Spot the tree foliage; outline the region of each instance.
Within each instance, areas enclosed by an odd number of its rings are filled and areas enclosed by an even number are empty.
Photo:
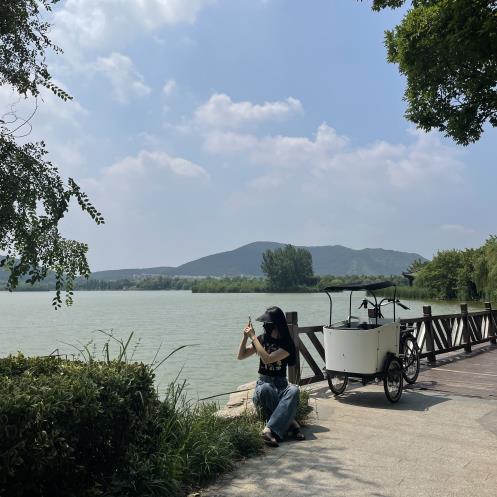
[[[408,11],[399,25],[386,33],[386,44],[389,62],[398,64],[400,72],[408,78],[405,99],[407,103],[406,117],[426,132],[436,128],[460,144],[466,145],[479,139],[486,123],[497,127],[497,0],[413,0]],[[389,7],[396,8],[405,4],[407,0],[373,0],[373,9],[378,10]]]
[[[66,290],[66,302],[70,304],[74,279],[79,275],[88,276],[90,271],[86,257],[88,248],[86,244],[63,238],[59,230],[59,223],[68,210],[71,198],[76,199],[82,210],[87,212],[98,225],[104,222],[102,215],[92,206],[87,196],[70,177],[65,183],[56,167],[46,159],[47,152],[44,143],[21,143],[15,132],[29,124],[24,120],[19,120],[14,112],[7,112],[0,120],[0,255],[0,268],[6,268],[10,273],[6,288],[12,291],[19,283],[20,278],[27,276],[27,282],[33,284],[45,278],[50,271],[54,272],[56,279],[56,295],[53,302],[57,307],[61,305],[61,290]],[[41,10],[49,11],[58,0],[26,0],[15,2],[0,2],[0,85],[10,85],[22,97],[37,97],[43,85],[64,101],[72,98],[52,81],[45,59],[47,50],[62,52],[48,37],[49,23],[43,20]]]
[[[497,236],[490,236],[483,247],[482,247],[475,260],[475,272],[474,277],[476,285],[484,297],[497,300]]]
[[[291,245],[286,245],[285,247],[272,250],[265,251],[262,256],[261,270],[268,279],[269,289],[277,291],[282,291],[295,289],[302,285],[306,285],[315,283],[312,264],[312,255],[308,250],[301,248],[297,248]]]
[[[478,293],[473,279],[475,250],[473,249],[468,249],[464,251],[458,250],[447,250],[438,252],[431,262],[426,265],[417,273],[416,284],[430,290],[433,296],[446,299],[474,299],[478,297]]]
[[[415,273],[421,270],[429,261],[423,261],[422,259],[418,258],[411,263],[407,269],[407,273]]]
[[[497,299],[497,236],[490,236],[484,245],[476,249],[454,250],[439,251],[432,260],[421,268],[417,273],[414,286],[426,289],[431,297],[446,299],[467,299],[471,300],[484,299]]]

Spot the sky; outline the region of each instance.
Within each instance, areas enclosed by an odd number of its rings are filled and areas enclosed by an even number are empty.
[[[338,0],[62,0],[50,17],[52,37],[65,53],[48,56],[49,68],[57,83],[74,97],[66,103],[45,92],[40,96],[29,140],[44,139],[51,159],[65,178],[74,178],[105,218],[107,224],[98,226],[74,204],[62,224],[63,235],[89,243],[89,260],[93,270],[177,265],[216,252],[229,250],[254,241],[267,240],[298,245],[343,245],[357,249],[373,247],[415,252],[429,258],[440,249],[480,246],[495,229],[495,157],[496,129],[487,129],[478,143],[463,148],[437,132],[423,133],[403,117],[405,81],[395,65],[387,64],[383,32],[399,23],[403,10],[372,12],[369,1]],[[4,86],[0,90],[0,106],[7,110],[12,103],[20,115],[30,115],[35,102],[20,100]]]

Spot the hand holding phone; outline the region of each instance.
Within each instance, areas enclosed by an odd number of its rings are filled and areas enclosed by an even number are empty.
[[[249,318],[247,326],[246,326],[244,331],[245,335],[249,337],[253,334],[255,334],[251,320],[251,316],[249,316]]]

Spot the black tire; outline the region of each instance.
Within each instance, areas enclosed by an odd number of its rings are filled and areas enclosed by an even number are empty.
[[[390,402],[395,403],[399,401],[401,397],[403,388],[403,369],[402,364],[399,358],[395,356],[390,356],[386,362],[384,370],[384,389],[386,397]]]
[[[345,390],[347,386],[348,382],[348,378],[347,374],[332,374],[328,373],[327,376],[329,387],[333,394],[337,396],[342,394]]]
[[[410,384],[414,384],[418,377],[420,369],[420,354],[419,347],[417,343],[415,338],[411,335],[407,335],[404,340],[402,353],[403,353],[402,359],[403,365],[403,376],[406,382]]]

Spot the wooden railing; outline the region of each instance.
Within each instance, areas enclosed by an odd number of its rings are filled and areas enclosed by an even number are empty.
[[[402,319],[401,323],[413,328],[413,332],[421,352],[421,357],[427,359],[431,363],[436,362],[436,355],[463,349],[468,353],[472,351],[472,346],[487,342],[497,344],[497,310],[492,310],[491,304],[487,302],[483,311],[468,312],[467,304],[461,304],[461,312],[457,314],[437,315],[433,316],[431,312],[431,306],[423,306],[423,317]],[[286,316],[290,332],[298,352],[295,366],[289,366],[289,382],[304,385],[320,381],[325,379],[323,368],[325,360],[324,348],[318,337],[323,331],[323,325],[300,327],[298,323],[298,312],[287,312]],[[313,375],[303,378],[301,374],[303,361],[310,367]],[[314,355],[300,338],[304,336],[309,339]]]

